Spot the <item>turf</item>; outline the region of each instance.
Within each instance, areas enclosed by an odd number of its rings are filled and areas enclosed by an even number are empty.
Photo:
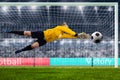
[[[120,68],[104,67],[0,67],[0,80],[120,80]]]

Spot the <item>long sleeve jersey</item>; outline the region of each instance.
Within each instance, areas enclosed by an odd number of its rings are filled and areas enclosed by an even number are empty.
[[[48,42],[52,42],[52,41],[64,38],[78,38],[74,36],[77,34],[75,33],[77,32],[75,32],[69,28],[65,26],[57,26],[54,28],[45,30],[44,33],[45,40]]]

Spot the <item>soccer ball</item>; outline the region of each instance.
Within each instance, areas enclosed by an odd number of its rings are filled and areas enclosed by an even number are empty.
[[[101,33],[97,31],[93,33],[92,32],[91,38],[94,43],[100,43],[102,41],[103,37]]]

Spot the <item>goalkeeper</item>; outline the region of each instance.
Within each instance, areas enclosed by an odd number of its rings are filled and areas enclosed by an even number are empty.
[[[45,43],[51,42],[55,40],[66,38],[75,38],[86,39],[90,38],[89,34],[87,34],[83,32],[78,34],[70,29],[66,23],[64,22],[63,24],[59,25],[54,28],[45,30],[46,31],[37,31],[33,32],[29,31],[4,31],[7,33],[12,33],[20,35],[31,36],[33,38],[37,38],[37,40],[35,42],[30,45],[29,45],[22,49],[15,51],[16,54],[21,52],[24,51],[32,50],[33,49],[41,46],[47,44]]]

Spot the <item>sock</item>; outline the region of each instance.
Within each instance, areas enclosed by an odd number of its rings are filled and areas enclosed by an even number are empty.
[[[15,51],[15,54],[19,53],[23,51],[32,50],[33,48],[32,49],[31,45],[28,46],[20,50]]]
[[[12,33],[20,35],[24,35],[24,31],[11,31],[6,33]]]
[[[31,50],[33,49],[31,46],[31,45],[27,46],[24,48],[20,50],[24,51]]]

